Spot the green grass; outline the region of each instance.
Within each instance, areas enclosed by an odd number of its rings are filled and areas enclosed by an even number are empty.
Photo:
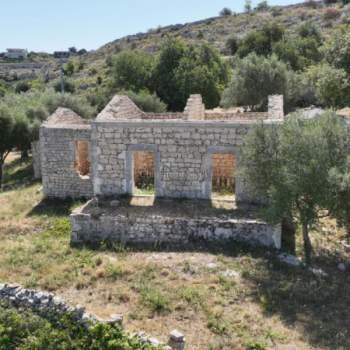
[[[228,350],[233,349],[272,349],[276,346],[293,346],[300,350],[319,349],[350,349],[350,317],[348,312],[350,305],[350,275],[337,270],[337,263],[347,257],[347,251],[338,241],[346,240],[345,232],[336,229],[333,221],[325,221],[322,226],[328,229],[312,233],[316,254],[315,263],[329,273],[328,277],[317,276],[305,270],[285,267],[275,260],[272,254],[263,249],[254,249],[238,244],[229,245],[223,250],[183,252],[136,251],[124,246],[103,244],[96,249],[70,247],[70,228],[68,216],[71,210],[81,203],[76,201],[44,200],[39,190],[41,185],[28,179],[28,183],[23,184],[23,170],[29,165],[16,162],[7,167],[6,182],[12,182],[15,188],[0,193],[0,282],[16,282],[28,287],[53,291],[69,299],[75,304],[82,304],[104,318],[113,313],[123,313],[125,317],[125,328],[133,330],[143,330],[166,341],[169,332],[176,328],[185,333],[190,349]],[[233,270],[239,273],[239,277],[225,277],[221,274],[227,270]],[[206,266],[213,261],[216,265],[214,269]],[[11,173],[17,180],[9,179]]]

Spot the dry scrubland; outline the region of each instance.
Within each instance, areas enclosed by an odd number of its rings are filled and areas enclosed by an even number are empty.
[[[344,233],[335,229],[334,223],[328,221],[313,235],[316,253],[315,264],[321,267],[328,273],[328,277],[316,276],[302,269],[287,268],[276,261],[271,253],[261,250],[255,250],[235,244],[223,250],[184,252],[133,251],[119,246],[109,247],[103,246],[94,249],[70,247],[68,215],[71,209],[80,203],[53,201],[43,201],[39,183],[32,182],[29,162],[21,163],[15,154],[9,158],[6,168],[5,190],[0,195],[0,281],[17,282],[29,287],[53,291],[75,304],[83,304],[90,311],[102,317],[115,313],[124,313],[127,330],[143,330],[164,340],[171,329],[177,328],[186,334],[189,349],[350,349],[350,343],[350,275],[337,270],[336,265],[347,253],[341,241],[345,241]]]

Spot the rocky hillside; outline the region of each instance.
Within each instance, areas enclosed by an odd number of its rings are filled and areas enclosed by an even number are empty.
[[[310,21],[318,25],[325,36],[329,35],[337,24],[343,23],[349,20],[350,16],[350,6],[342,7],[338,4],[327,6],[320,2],[308,2],[287,6],[274,6],[265,11],[255,11],[251,13],[243,13],[214,17],[190,23],[173,25],[151,29],[146,33],[140,33],[121,38],[107,44],[95,51],[88,53],[85,57],[86,62],[93,65],[98,65],[109,56],[126,49],[141,49],[150,52],[156,52],[161,42],[161,38],[167,35],[179,37],[189,43],[208,43],[219,49],[223,54],[227,54],[225,47],[226,42],[229,37],[233,35],[239,38],[245,36],[249,31],[262,27],[265,23],[273,21],[277,22],[285,26],[288,32],[294,32],[303,22]]]

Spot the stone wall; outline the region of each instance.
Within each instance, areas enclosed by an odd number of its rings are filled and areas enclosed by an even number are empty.
[[[34,179],[40,179],[41,177],[41,161],[40,146],[40,142],[38,141],[36,141],[31,143],[31,147],[32,159],[33,167]]]
[[[154,153],[155,161],[155,194],[160,197],[183,198],[210,198],[212,187],[212,165],[211,158],[213,153],[234,154],[239,168],[239,147],[243,142],[243,138],[253,123],[240,123],[224,122],[220,123],[200,121],[135,121],[131,122],[118,120],[113,122],[96,122],[92,124],[94,179],[94,194],[108,196],[112,195],[131,194],[133,185],[132,176],[132,155],[134,151],[148,151]],[[237,176],[236,181],[236,197],[238,201],[248,200],[248,194],[244,187],[244,182]]]
[[[269,119],[275,120],[279,120],[284,118],[284,99],[283,95],[273,95],[268,97],[268,115]]]
[[[177,218],[160,215],[129,216],[129,215],[118,213],[118,208],[113,212],[100,210],[97,208],[93,209],[94,201],[90,201],[85,206],[74,211],[70,216],[72,231],[71,238],[72,244],[99,242],[106,240],[137,244],[144,246],[164,244],[177,245],[196,244],[206,242],[226,242],[232,240],[237,240],[269,247],[280,248],[281,244],[281,230],[279,225],[275,227],[254,219],[239,219],[212,217],[195,218],[181,217]]]
[[[91,129],[89,125],[83,125],[79,126],[72,125],[68,126],[43,126],[40,130],[40,144],[42,171],[43,191],[45,196],[63,198],[70,197],[75,198],[84,197],[88,198],[93,196],[92,176],[81,176],[75,167],[76,165],[76,141],[86,141],[90,142],[91,136]]]

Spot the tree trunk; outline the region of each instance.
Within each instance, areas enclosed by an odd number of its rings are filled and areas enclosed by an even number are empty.
[[[295,255],[296,253],[296,227],[292,217],[291,216],[287,216],[282,219],[282,249],[291,254]]]
[[[3,173],[3,162],[0,158],[0,190],[2,189],[2,185]]]
[[[308,225],[305,223],[303,223],[302,226],[302,230],[304,246],[305,261],[306,265],[310,265],[311,263],[312,246],[311,241],[309,235]]]
[[[21,161],[27,160],[29,157],[28,150],[22,150],[21,153]]]

